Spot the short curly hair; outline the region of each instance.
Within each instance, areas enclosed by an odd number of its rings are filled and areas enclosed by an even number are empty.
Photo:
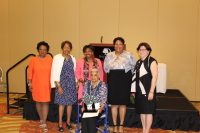
[[[152,51],[152,49],[150,45],[146,42],[142,42],[138,45],[137,50],[138,52],[139,50],[143,45],[147,50],[148,52],[149,50],[149,55]]]
[[[118,40],[123,44],[125,44],[125,40],[121,37],[116,37],[115,39],[114,37],[113,44],[114,46],[115,44]]]
[[[66,44],[70,47],[70,50],[72,50],[72,43],[70,41],[66,40],[67,41],[63,41],[61,44],[61,49],[63,49]]]
[[[39,52],[39,48],[42,46],[45,46],[47,50],[47,53],[49,51],[50,47],[48,43],[44,41],[42,41],[38,43],[36,48]]]
[[[90,49],[93,53],[95,50],[94,46],[93,46],[90,44],[86,45],[83,47],[83,53],[87,52],[86,51],[86,49]]]

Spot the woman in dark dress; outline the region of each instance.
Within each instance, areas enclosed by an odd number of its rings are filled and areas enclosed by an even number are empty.
[[[125,50],[125,42],[123,38],[119,37],[118,37],[113,40],[113,43],[115,51],[108,53],[105,58],[104,63],[104,69],[107,74],[108,74],[107,78],[108,84],[108,103],[111,104],[111,109],[113,122],[114,128],[113,127],[113,132],[123,132],[123,128],[124,120],[126,112],[126,107],[129,103],[130,95],[131,84],[132,72],[134,68],[135,62],[133,55]],[[120,123],[118,128],[117,126],[117,117],[119,111]]]
[[[140,58],[137,62],[135,68],[131,90],[132,92],[136,92],[135,95],[136,112],[140,114],[140,116],[143,128],[143,133],[149,133],[152,124],[153,118],[153,114],[155,113],[156,103],[156,85],[157,77],[158,73],[157,62],[154,58],[150,56],[150,54],[152,50],[149,44],[144,42],[142,44],[141,42],[137,48],[138,53]]]

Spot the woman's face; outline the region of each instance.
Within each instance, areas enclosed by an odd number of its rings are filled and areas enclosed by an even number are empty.
[[[144,58],[148,56],[149,55],[149,51],[147,50],[145,46],[141,46],[139,50],[138,49],[138,53],[140,57],[140,58]]]
[[[47,49],[47,47],[43,45],[42,44],[39,48],[38,52],[40,57],[45,57],[48,52]]]
[[[118,39],[115,43],[114,47],[115,51],[115,52],[122,53],[124,49],[124,44],[119,40]]]
[[[68,44],[65,44],[62,50],[63,54],[66,55],[70,54],[71,49]]]
[[[94,71],[92,72],[91,73],[91,80],[92,82],[96,82],[99,81],[100,77],[99,78],[98,72]]]
[[[91,49],[87,48],[84,53],[85,57],[88,58],[92,58],[94,55],[93,51]]]

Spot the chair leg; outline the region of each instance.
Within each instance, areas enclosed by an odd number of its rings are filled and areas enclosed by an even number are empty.
[[[76,129],[75,133],[80,133],[82,131],[80,129]]]
[[[103,130],[98,127],[97,126],[97,131],[101,132],[99,133],[104,133],[104,130]]]
[[[80,123],[80,116],[81,118],[80,113],[80,106],[78,102],[77,107],[77,126],[75,132],[76,133],[80,133],[81,132]]]
[[[104,132],[102,133],[109,133],[109,130],[108,129],[104,129]]]

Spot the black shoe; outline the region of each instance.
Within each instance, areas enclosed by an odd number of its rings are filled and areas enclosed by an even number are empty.
[[[64,132],[64,128],[63,127],[58,125],[58,131],[60,132]]]
[[[68,130],[72,130],[72,128],[71,124],[67,124],[66,122],[66,126]]]

